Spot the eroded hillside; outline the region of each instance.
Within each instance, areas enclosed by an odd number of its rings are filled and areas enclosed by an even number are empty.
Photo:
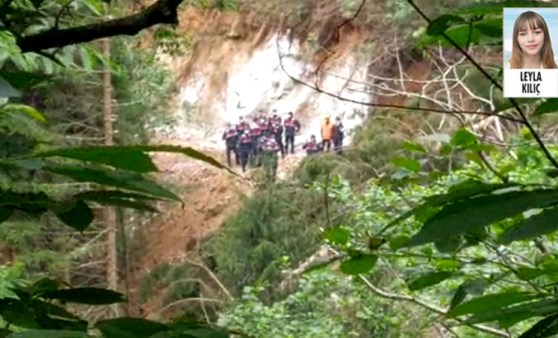
[[[338,12],[327,12],[325,7],[316,6],[312,15],[305,19],[303,28],[285,29],[281,20],[264,20],[254,12],[229,12],[189,9],[182,12],[180,30],[195,38],[190,53],[183,57],[160,55],[177,76],[178,92],[173,103],[178,123],[170,134],[163,133],[154,141],[191,146],[210,154],[224,163],[224,150],[220,136],[225,122],[236,122],[240,116],[249,117],[261,108],[268,113],[275,108],[282,116],[292,110],[302,123],[302,131],[297,140],[298,145],[310,135],[319,133],[319,125],[324,115],[341,116],[348,130],[359,124],[368,108],[359,103],[377,101],[365,88],[369,80],[370,59],[380,53],[364,54],[363,43],[370,38],[371,30],[365,25],[341,20]],[[220,227],[222,223],[240,207],[243,197],[251,192],[258,170],[237,177],[184,157],[165,155],[154,159],[165,174],[164,180],[176,186],[185,202],[184,206],[172,206],[153,221],[148,230],[149,241],[142,256],[134,265],[131,292],[137,291],[139,282],[153,269],[161,264],[179,261],[189,252],[196,249],[201,239]],[[280,160],[279,177],[286,178],[304,156],[299,149],[298,154]],[[146,316],[162,306],[156,295],[141,308]],[[405,67],[410,67],[420,74],[421,67],[416,67],[407,60]],[[331,95],[322,94],[310,87],[319,87]],[[322,72],[316,73],[318,67]]]

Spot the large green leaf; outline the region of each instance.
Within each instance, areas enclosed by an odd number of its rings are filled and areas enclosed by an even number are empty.
[[[157,322],[150,321],[145,319],[139,318],[122,317],[114,319],[100,321],[94,326],[102,332],[105,338],[124,338],[128,337],[139,338],[147,338],[157,333],[170,330],[168,326]]]
[[[90,147],[68,148],[57,149],[39,153],[34,155],[36,157],[59,157],[68,158],[102,164],[108,165],[116,168],[146,173],[149,172],[154,172],[158,170],[149,155],[140,149],[127,147],[128,148],[107,146],[105,147],[99,146],[95,147]]]
[[[18,97],[21,95],[19,91],[12,87],[12,85],[1,76],[0,77],[0,98],[5,98]]]
[[[403,148],[411,152],[415,152],[425,154],[427,153],[427,150],[420,144],[415,142],[405,141],[402,145]]]
[[[58,280],[45,277],[40,279],[35,282],[30,286],[24,289],[31,295],[39,295],[39,297],[42,293],[51,291],[56,290],[60,288],[61,284]]]
[[[350,236],[350,232],[346,229],[340,227],[336,227],[334,228],[330,228],[325,230],[323,234],[323,238],[329,241],[334,244],[343,245],[345,245],[349,240]]]
[[[456,253],[461,247],[462,249],[463,240],[461,236],[449,236],[434,242],[435,248],[441,253],[451,254]]]
[[[445,14],[438,17],[431,21],[427,28],[426,33],[431,36],[437,36],[444,32],[448,28],[452,25],[456,23],[462,24],[466,21],[459,16],[454,15],[450,14]]]
[[[408,211],[386,225],[382,231],[382,232],[396,225],[406,219],[424,212],[435,210],[436,207],[442,206],[451,202],[456,202],[459,200],[485,194],[508,187],[519,186],[515,183],[508,183],[504,184],[500,183],[496,184],[490,184],[474,179],[469,179],[453,186],[449,188],[447,193],[429,196],[424,199],[425,203],[413,209]]]
[[[172,323],[168,331],[158,333],[148,338],[230,338],[230,333],[227,329],[190,320],[179,319],[179,320]]]
[[[56,299],[64,302],[84,304],[95,305],[107,305],[126,301],[126,300],[123,294],[107,289],[95,288],[85,287],[87,288],[64,289],[56,290],[45,293],[44,297],[52,299]]]
[[[11,334],[6,338],[86,338],[91,337],[87,333],[81,332],[61,330],[31,330]]]
[[[56,329],[63,330],[87,332],[88,322],[70,313],[63,308],[50,303],[45,302],[39,299],[34,298],[27,302],[25,306],[26,306],[32,310],[36,318],[40,328],[45,329]]]
[[[52,317],[62,318],[68,320],[77,321],[81,321],[81,318],[71,313],[64,308],[53,304],[44,302],[34,299],[35,302],[41,302],[41,305],[47,314]],[[85,324],[85,330],[81,330],[86,332],[87,325],[86,321]]]
[[[221,169],[234,173],[231,169],[218,161],[212,157],[190,147],[185,147],[170,145],[161,145],[141,146],[95,146],[58,149],[36,154],[33,156],[40,157],[45,157],[56,156],[76,159],[109,165],[117,168],[140,172],[146,172],[157,171],[156,167],[146,152],[162,152],[181,153],[191,158],[199,160]]]
[[[67,225],[79,231],[83,231],[93,222],[94,218],[93,213],[87,204],[82,200],[76,200],[70,209],[63,212],[56,213],[56,216],[63,222]]]
[[[12,191],[4,190],[0,190],[0,207],[9,208],[19,210],[35,215],[39,215],[45,212],[49,209],[55,208],[57,204],[49,198],[49,196],[42,192],[36,193],[29,192],[27,193],[19,193]]]
[[[541,338],[550,337],[558,334],[558,315],[554,314],[545,318],[541,320],[535,324],[529,329],[523,333],[517,338]]]
[[[545,296],[543,295],[526,292],[503,292],[505,293],[491,294],[480,297],[478,297],[463,303],[450,310],[446,315],[449,319],[455,317],[468,314],[473,314],[494,311],[513,304],[520,303],[543,297]]]
[[[481,295],[484,291],[490,284],[486,279],[482,278],[478,278],[478,279],[466,281],[461,284],[456,290],[450,304],[450,309],[454,309],[458,305],[462,303],[468,295]]]
[[[227,330],[223,329],[204,328],[200,328],[198,329],[191,329],[182,331],[181,334],[189,338],[227,338],[229,337],[229,333]]]
[[[0,207],[0,223],[2,223],[10,218],[14,211],[14,209],[13,208],[5,207]]]
[[[21,90],[28,89],[35,85],[45,81],[48,77],[41,74],[34,73],[30,72],[20,71],[12,71],[0,70],[0,77],[4,78],[10,85],[17,90]],[[1,93],[0,97],[2,97]]]
[[[451,272],[445,271],[434,271],[421,276],[415,279],[408,283],[408,287],[411,291],[415,291],[429,287],[437,284],[449,278],[453,275]]]
[[[449,309],[452,309],[463,302],[466,298],[468,294],[462,284],[456,290],[451,300]]]
[[[484,323],[488,322],[499,321],[507,324],[503,324],[508,327],[519,322],[530,318],[552,314],[556,313],[558,310],[558,302],[554,299],[544,299],[540,300],[524,303],[508,307],[497,309],[490,311],[478,312],[474,314],[464,322],[468,324]]]
[[[377,260],[377,256],[368,254],[359,254],[341,262],[340,267],[341,271],[346,274],[351,275],[363,274],[369,272],[374,266]]]
[[[114,170],[107,170],[84,167],[85,166],[56,165],[47,165],[44,169],[57,174],[67,176],[78,182],[92,182],[107,186],[146,193],[154,196],[172,200],[180,201],[179,197],[155,183],[145,178],[140,174],[136,173]]]
[[[556,112],[558,112],[558,98],[550,98],[545,101],[536,108],[534,114],[537,115],[541,115]]]
[[[539,236],[549,234],[557,230],[558,230],[558,208],[551,208],[544,210],[538,214],[527,218],[506,231],[499,239],[499,242],[503,244],[507,244],[514,241],[529,239]]]
[[[524,211],[536,208],[546,207],[558,203],[558,190],[550,189],[538,189],[530,191],[519,191],[503,192],[461,200],[455,203],[446,205],[436,214],[426,221],[424,225],[418,233],[414,235],[406,245],[408,247],[416,246],[444,239],[451,235],[454,236],[465,233],[472,232],[483,227],[516,215]]]
[[[392,163],[398,167],[403,168],[412,172],[419,172],[421,168],[421,165],[419,161],[414,159],[408,158],[397,157],[392,160]]]
[[[497,31],[501,31],[501,27],[495,26],[492,21],[481,21],[471,24],[460,24],[449,27],[444,33],[448,38],[462,48],[464,48],[468,45],[473,44],[487,44],[485,45],[501,43],[503,37],[497,35]],[[418,41],[418,46],[421,47],[434,44],[440,44],[446,47],[450,47],[454,46],[443,36],[430,36],[426,35]]]
[[[37,329],[41,327],[37,322],[35,314],[32,308],[18,299],[5,299],[0,299],[0,315],[5,322],[9,323],[18,327],[29,329]],[[20,296],[16,291],[18,290],[13,290],[20,298]]]
[[[163,152],[180,153],[189,157],[209,164],[218,168],[223,169],[231,173],[237,175],[229,167],[221,163],[212,157],[205,154],[193,148],[189,147],[185,147],[170,145],[153,145],[151,146],[137,146],[131,147],[141,149],[147,152]]]
[[[479,143],[475,135],[465,128],[461,128],[455,133],[450,142],[453,146],[466,149],[470,149],[471,147],[475,146]]]
[[[38,111],[32,107],[27,105],[10,103],[0,107],[0,112],[5,113],[23,113],[27,115],[35,120],[43,123],[47,122],[43,114]]]
[[[117,206],[131,208],[144,211],[157,212],[157,209],[145,202],[157,200],[154,198],[149,196],[121,191],[115,190],[93,190],[76,194],[73,197],[77,199],[81,199],[89,201],[93,201],[100,204],[110,206]]]

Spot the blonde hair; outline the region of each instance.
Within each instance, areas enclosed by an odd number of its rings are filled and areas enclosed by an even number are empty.
[[[523,63],[522,52],[517,39],[520,32],[524,30],[528,27],[533,30],[536,29],[542,29],[544,33],[544,39],[543,46],[540,52],[542,62],[545,69],[553,69],[558,67],[554,59],[554,54],[547,24],[541,15],[532,11],[525,11],[515,21],[513,32],[513,42],[512,55],[510,61],[510,68],[515,69],[522,68]]]

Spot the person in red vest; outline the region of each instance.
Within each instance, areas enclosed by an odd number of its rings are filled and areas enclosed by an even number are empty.
[[[284,122],[285,144],[285,152],[287,152],[288,154],[289,144],[291,148],[290,153],[294,155],[295,134],[299,132],[301,127],[299,121],[293,117],[293,112],[288,112],[288,118]]]
[[[271,117],[269,119],[271,124],[281,124],[281,116],[280,118],[276,109],[273,109]]]
[[[239,116],[239,121],[236,126],[236,129],[240,135],[244,134],[245,132],[249,130],[249,124],[245,121],[243,116]]]
[[[322,150],[321,146],[316,140],[316,139],[315,135],[311,135],[309,141],[308,141],[304,144],[302,148],[306,150],[307,156],[309,156],[318,153]]]

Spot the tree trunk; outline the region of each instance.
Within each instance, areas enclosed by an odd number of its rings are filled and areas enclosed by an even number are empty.
[[[104,207],[104,222],[107,229],[106,245],[107,275],[108,288],[115,291],[119,291],[118,272],[117,247],[116,248],[117,238],[117,227],[115,210],[110,207]],[[103,76],[103,110],[104,132],[104,145],[113,145],[112,93],[111,76],[111,71],[109,62],[110,58],[110,40],[107,38],[102,41],[103,51],[104,56],[107,62],[104,69]],[[120,307],[116,303],[112,308],[111,316],[120,316]]]

